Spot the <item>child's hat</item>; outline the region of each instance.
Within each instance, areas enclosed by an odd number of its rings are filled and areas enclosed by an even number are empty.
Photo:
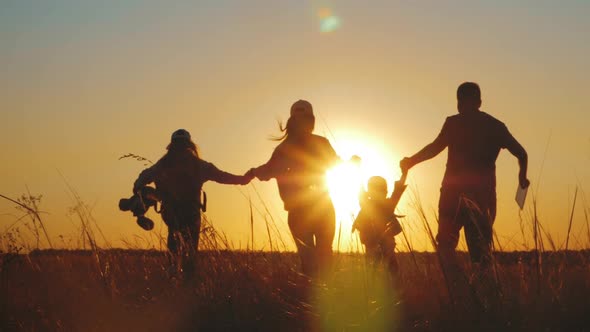
[[[368,181],[367,185],[368,189],[381,190],[387,191],[387,183],[385,179],[383,177],[379,176],[372,176]]]
[[[171,140],[182,139],[190,140],[191,139],[191,135],[190,134],[187,130],[183,129],[178,129],[172,134],[171,139]]]

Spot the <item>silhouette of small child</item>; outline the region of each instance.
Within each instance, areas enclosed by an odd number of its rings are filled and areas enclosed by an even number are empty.
[[[377,176],[373,176],[368,180],[367,187],[367,191],[362,190],[360,194],[359,201],[361,209],[354,222],[352,230],[358,230],[362,244],[365,246],[366,254],[370,264],[375,268],[380,262],[385,261],[393,279],[397,279],[398,271],[398,265],[395,253],[395,235],[401,233],[402,229],[397,217],[394,213],[397,204],[405,187],[400,181],[396,182],[396,189],[391,197],[387,197],[387,182],[383,177]]]

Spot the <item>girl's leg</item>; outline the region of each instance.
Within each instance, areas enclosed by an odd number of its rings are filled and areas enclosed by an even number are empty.
[[[196,263],[198,246],[199,240],[201,219],[200,218],[200,211],[196,210],[191,206],[186,206],[181,212],[183,228],[182,229],[182,265],[184,277],[188,279],[192,278],[196,270]]]

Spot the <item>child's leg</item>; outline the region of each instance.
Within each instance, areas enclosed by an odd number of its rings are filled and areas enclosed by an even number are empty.
[[[385,237],[381,243],[381,249],[383,257],[393,283],[395,287],[399,287],[400,274],[399,267],[397,259],[395,252],[395,247],[396,245],[394,237]]]
[[[372,274],[374,274],[379,264],[379,263],[381,256],[381,251],[379,245],[374,243],[369,242],[365,243],[366,260],[366,264],[368,268],[368,272]]]

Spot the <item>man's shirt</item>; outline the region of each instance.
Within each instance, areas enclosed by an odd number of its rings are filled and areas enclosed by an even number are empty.
[[[445,175],[443,181],[443,186],[491,186],[495,189],[495,163],[501,149],[511,147],[519,144],[510,133],[504,123],[484,112],[478,111],[454,115],[447,118],[440,133],[434,142],[448,147],[448,157]]]

